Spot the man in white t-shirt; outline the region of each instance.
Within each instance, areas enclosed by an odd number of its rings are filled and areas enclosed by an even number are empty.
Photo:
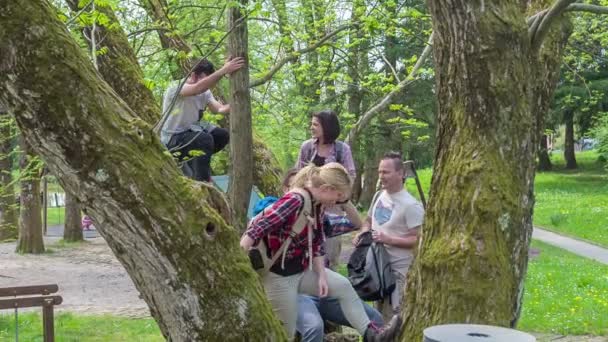
[[[367,217],[362,227],[362,231],[353,239],[354,245],[358,244],[360,234],[371,229],[374,241],[383,243],[388,253],[394,275],[396,279],[396,287],[391,296],[390,303],[394,313],[398,313],[400,309],[400,302],[405,283],[405,277],[413,259],[412,251],[416,244],[418,232],[423,222],[424,210],[420,203],[404,189],[405,171],[400,153],[390,152],[381,159],[378,170],[380,182],[382,186],[382,190],[374,196],[374,200],[370,207]]]
[[[198,181],[209,181],[211,174],[210,167],[211,155],[223,149],[229,141],[229,132],[225,129],[214,126],[208,123],[200,124],[201,114],[207,106],[214,113],[228,114],[230,110],[230,104],[222,104],[215,100],[210,90],[224,75],[230,74],[243,66],[244,58],[238,57],[227,61],[222,68],[216,71],[212,63],[205,59],[199,61],[180,90],[177,84],[170,87],[166,90],[163,100],[163,114],[167,117],[161,129],[161,142],[173,153],[179,152],[178,157],[180,161],[191,158],[192,175],[187,175]]]

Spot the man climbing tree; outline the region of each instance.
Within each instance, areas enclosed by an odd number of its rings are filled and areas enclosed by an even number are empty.
[[[192,72],[187,78],[183,86],[175,85],[166,90],[163,100],[164,123],[161,130],[161,142],[182,162],[189,160],[193,172],[185,174],[198,181],[210,181],[211,173],[210,168],[211,156],[224,148],[229,141],[229,132],[225,129],[216,127],[208,123],[200,124],[201,114],[207,106],[214,113],[228,114],[230,110],[230,104],[220,104],[213,96],[210,90],[221,78],[241,68],[244,62],[243,58],[234,58],[226,62],[223,67],[216,71],[212,63],[206,59],[200,60],[194,67]]]

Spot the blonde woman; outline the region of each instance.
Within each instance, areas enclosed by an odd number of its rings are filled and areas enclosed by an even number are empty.
[[[263,285],[276,314],[283,323],[289,337],[293,338],[296,328],[298,293],[322,297],[331,296],[337,298],[348,322],[365,337],[367,341],[390,341],[399,326],[397,315],[381,330],[371,323],[358,296],[347,279],[341,275],[324,267],[323,234],[322,223],[325,206],[343,205],[348,216],[354,216],[351,221],[359,221],[357,211],[349,201],[351,187],[351,182],[347,171],[339,163],[329,163],[319,167],[312,165],[306,166],[295,175],[291,184],[292,189],[251,222],[240,243],[243,249],[248,250],[262,241],[267,247],[271,255],[275,256],[288,238],[307,201],[312,201],[311,215],[304,229],[293,237],[283,257],[270,267],[270,271],[263,274]]]

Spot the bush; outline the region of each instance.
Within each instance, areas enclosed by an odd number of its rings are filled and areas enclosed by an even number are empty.
[[[591,131],[591,134],[597,139],[598,143],[598,150],[601,156],[604,160],[608,159],[608,112],[598,113],[598,118],[597,118],[594,126]]]

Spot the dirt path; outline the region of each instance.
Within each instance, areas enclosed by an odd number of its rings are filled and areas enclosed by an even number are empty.
[[[0,287],[45,284],[59,284],[59,293],[63,298],[63,302],[57,310],[91,314],[109,314],[132,317],[140,317],[149,316],[149,311],[144,301],[139,298],[139,294],[125,270],[115,257],[103,239],[99,238],[88,239],[86,243],[64,247],[55,244],[59,238],[45,238],[45,245],[53,252],[40,255],[20,255],[15,253],[15,243],[0,243]]]

